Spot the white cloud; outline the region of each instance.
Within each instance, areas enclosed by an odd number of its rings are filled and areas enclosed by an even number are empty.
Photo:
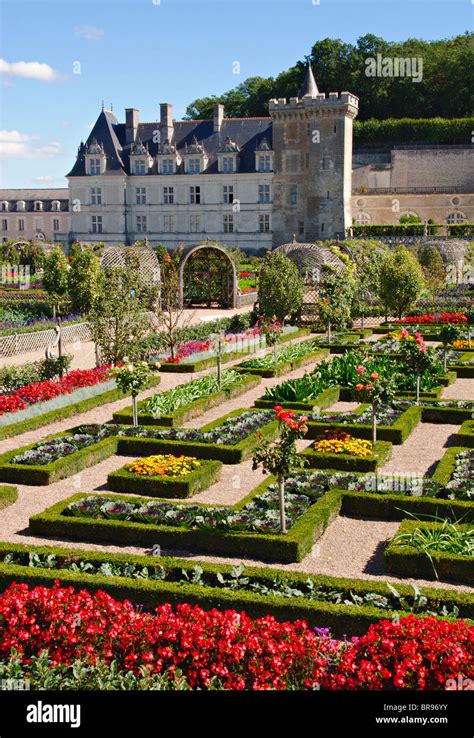
[[[59,78],[60,75],[48,64],[35,61],[29,62],[22,61],[10,63],[3,59],[0,59],[0,74],[40,80],[45,81],[52,81]]]
[[[57,178],[52,177],[54,176],[46,175],[42,175],[32,178],[32,181],[42,183],[50,183],[55,182]]]
[[[52,158],[61,154],[61,146],[59,142],[53,141],[35,146],[27,142],[38,138],[22,134],[17,131],[2,131],[0,134],[0,158],[5,159],[35,159]]]
[[[97,41],[101,40],[104,36],[104,29],[94,26],[76,26],[74,29],[75,36],[83,38],[88,41]]]

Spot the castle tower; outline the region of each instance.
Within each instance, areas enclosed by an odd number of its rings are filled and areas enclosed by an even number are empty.
[[[353,121],[358,111],[358,98],[349,92],[330,92],[328,96],[319,92],[310,64],[299,97],[270,100],[269,109],[273,125],[274,173],[273,188],[273,246],[291,241],[294,233],[299,241],[312,242],[316,240],[343,238],[346,230],[351,224],[351,198]]]

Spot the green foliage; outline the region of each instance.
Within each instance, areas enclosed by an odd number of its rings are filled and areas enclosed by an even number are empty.
[[[121,367],[112,370],[111,374],[115,379],[117,386],[121,389],[124,394],[131,394],[132,397],[136,397],[147,385],[150,377],[150,369],[148,364],[143,361],[137,361],[133,363],[127,361],[127,357],[124,357],[125,365]]]
[[[138,358],[140,340],[148,330],[148,323],[142,311],[139,295],[140,284],[138,279],[136,270],[129,268],[113,268],[106,271],[98,293],[93,303],[89,316],[92,338],[99,347],[103,362],[113,364],[121,361],[126,355],[131,360]]]
[[[402,246],[387,255],[382,265],[380,276],[380,296],[388,312],[394,312],[401,319],[404,314],[416,304],[417,300],[421,297],[424,286],[424,281],[422,269],[415,256],[406,248]]]
[[[270,251],[263,260],[261,265],[258,297],[261,314],[268,320],[276,319],[282,323],[298,313],[302,305],[303,299],[303,282],[296,266],[289,258],[282,254]]]
[[[43,286],[46,291],[55,310],[60,313],[67,298],[68,290],[68,273],[69,267],[67,259],[63,251],[59,246],[55,246],[45,258],[44,263]]]
[[[99,296],[103,275],[99,258],[92,250],[87,250],[83,251],[77,250],[71,259],[70,264],[71,268],[68,275],[68,287],[71,304],[73,311],[84,314],[89,312],[94,301]]]
[[[351,307],[355,290],[355,281],[351,276],[347,268],[344,275],[336,274],[323,267],[323,276],[319,288],[319,297],[317,301],[317,307],[320,320],[326,325],[340,329],[346,328],[350,322],[351,318]]]
[[[417,224],[422,223],[422,222],[421,218],[417,215],[413,215],[408,214],[404,215],[401,215],[399,219],[400,224]]]
[[[432,294],[435,294],[439,292],[446,280],[446,267],[439,251],[436,247],[428,245],[419,247],[417,254],[418,259],[422,267],[425,280],[429,287]]]
[[[402,143],[431,142],[441,144],[455,144],[468,143],[470,132],[474,124],[474,119],[470,117],[462,118],[451,118],[431,117],[415,119],[410,117],[404,118],[391,117],[382,120],[374,119],[362,121],[354,121],[354,141],[356,145],[379,143],[397,144]]]

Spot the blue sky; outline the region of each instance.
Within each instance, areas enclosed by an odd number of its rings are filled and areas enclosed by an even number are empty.
[[[226,91],[251,76],[274,76],[308,54],[315,41],[329,36],[351,42],[369,32],[393,41],[415,36],[427,39],[446,38],[471,29],[473,0],[351,0],[247,0],[2,0],[1,74],[0,161],[0,187],[66,186],[64,175],[71,168],[79,142],[86,138],[101,108],[102,98],[122,121],[125,107],[139,107],[141,121],[155,121],[159,115],[159,102],[172,102],[176,119],[182,117],[186,107],[194,98]],[[239,61],[241,74],[233,74],[233,63]]]

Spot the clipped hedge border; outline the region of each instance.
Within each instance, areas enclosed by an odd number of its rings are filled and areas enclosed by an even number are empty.
[[[397,543],[394,538],[384,550],[384,560],[387,571],[399,576],[407,576],[431,580],[438,579],[468,584],[472,586],[474,579],[474,557],[431,551],[432,562],[424,552],[412,546]],[[396,534],[409,533],[418,528],[429,529],[439,527],[440,523],[430,523],[407,520],[403,520]],[[462,525],[461,528],[467,528],[472,526]]]
[[[392,443],[385,441],[377,441],[373,449],[374,453],[370,456],[360,457],[347,454],[341,454],[321,453],[315,452],[311,446],[303,451],[300,456],[306,460],[306,464],[305,468],[318,469],[333,469],[337,470],[366,472],[375,471],[379,465],[390,459],[392,451]]]
[[[392,521],[403,521],[409,514],[420,518],[424,516],[428,518],[439,517],[455,522],[462,518],[465,522],[474,521],[474,505],[471,501],[459,500],[449,500],[432,497],[414,497],[394,492],[363,492],[342,490],[342,501],[341,514],[353,518]]]
[[[0,589],[6,588],[13,582],[27,583],[31,586],[51,586],[56,578],[65,586],[72,586],[77,590],[85,588],[93,593],[100,589],[118,600],[127,599],[150,610],[163,603],[199,605],[205,609],[233,609],[246,612],[252,617],[271,615],[281,622],[305,619],[311,627],[329,627],[335,636],[341,638],[345,635],[362,635],[369,625],[383,619],[406,614],[401,610],[383,610],[370,605],[337,604],[321,600],[310,600],[304,597],[289,598],[278,595],[268,595],[247,591],[235,591],[210,585],[205,586],[169,581],[134,579],[125,577],[78,573],[63,569],[39,569],[17,564],[7,564],[0,562]],[[195,564],[183,559],[98,552],[58,547],[0,543],[0,558],[9,553],[25,553],[34,552],[40,555],[53,555],[69,559],[76,556],[81,560],[98,565],[107,562],[128,563],[152,568],[160,565],[172,574],[181,575],[182,570],[191,573]],[[296,572],[282,572],[278,573],[282,581],[289,580],[303,583],[310,579],[316,587],[361,595],[374,592],[386,596],[390,594],[386,582],[340,578]],[[459,608],[459,618],[474,619],[474,595],[464,592],[427,588],[422,590],[431,607]],[[274,580],[275,570],[263,567],[246,567],[245,574],[262,582]],[[232,569],[230,565],[201,562],[200,565],[206,575],[229,575]],[[397,583],[396,589],[403,598],[413,596],[412,587]]]
[[[212,459],[221,461],[225,464],[237,464],[250,457],[258,441],[256,433],[252,433],[237,444],[231,445],[212,443],[204,443],[196,441],[184,441],[142,438],[134,438],[121,436],[118,440],[118,453],[123,455],[140,456],[163,453],[183,454],[196,457],[200,459]],[[259,429],[258,433],[265,438],[272,440],[278,435],[278,423],[273,420]],[[239,409],[229,413],[201,428],[204,432],[220,425],[227,418],[238,416],[247,410]]]
[[[466,420],[472,418],[473,411],[468,408],[458,408],[422,406],[422,422],[437,423],[444,423],[458,425],[462,424]]]
[[[127,396],[121,390],[117,388],[104,393],[44,414],[28,419],[0,428],[0,440],[8,438],[31,431],[49,424],[80,414],[84,413],[96,407],[123,399]],[[159,376],[151,377],[147,384],[147,388],[158,386],[161,380]]]
[[[169,373],[193,373],[202,371],[216,366],[216,356],[212,356],[204,359],[185,363],[177,364],[162,362],[159,371]],[[310,333],[307,328],[298,328],[297,330],[280,336],[279,343],[286,343]],[[251,351],[236,351],[221,355],[221,359],[222,363],[227,363],[252,353]]]
[[[456,443],[460,446],[467,448],[474,448],[474,421],[471,419],[464,421],[461,426],[456,436]]]
[[[260,383],[262,378],[243,374],[239,385],[212,393],[180,407],[170,413],[165,413],[156,418],[150,413],[140,411],[148,400],[138,402],[139,425],[167,427],[177,427],[194,418],[198,417],[208,410],[245,393]],[[113,413],[112,419],[115,423],[128,425],[133,422],[132,406]]]
[[[329,352],[328,349],[318,347],[316,350],[306,355],[294,360],[281,363],[278,363],[276,367],[272,368],[249,368],[239,364],[233,367],[236,371],[257,375],[263,378],[275,378],[291,372],[306,365],[317,362],[327,356]]]
[[[420,400],[437,400],[441,397],[444,390],[444,385],[439,384],[429,391],[420,391]],[[340,400],[351,402],[357,400],[357,390],[352,387],[347,387],[341,386],[340,391]],[[395,391],[395,397],[399,399],[409,399],[414,400],[416,396],[416,392],[415,392],[405,390]]]
[[[420,407],[414,406],[404,411],[399,418],[390,425],[381,425],[377,424],[377,438],[382,441],[387,441],[395,445],[400,445],[407,439],[421,420],[422,414]],[[320,421],[307,421],[308,433],[306,437],[309,439],[315,439],[322,435],[324,430],[331,429],[347,431],[355,437],[364,439],[371,440],[372,436],[372,429],[370,424],[354,423],[349,424],[339,423],[332,421],[324,422]],[[364,405],[360,407],[360,412],[368,406]]]
[[[341,494],[336,490],[330,490],[318,499],[295,523],[286,534],[182,528],[124,521],[77,518],[61,514],[71,502],[85,498],[84,494],[76,494],[31,517],[29,522],[31,533],[98,543],[126,544],[144,546],[158,544],[162,547],[210,554],[249,557],[269,562],[291,563],[300,561],[311,551],[315,540],[319,538],[327,527],[339,514],[341,503]],[[267,488],[271,480],[266,480],[235,505],[229,507],[237,510]],[[128,502],[148,502],[146,498],[129,497],[115,494],[113,499]]]
[[[0,485],[0,509],[5,508],[16,502],[18,495],[18,491],[16,487],[7,485]]]
[[[184,477],[160,476],[139,476],[128,471],[125,466],[109,474],[107,478],[108,487],[115,492],[133,493],[154,497],[173,498],[186,498],[196,494],[209,487],[219,479],[223,463],[213,460],[203,460],[199,466]]]
[[[302,410],[310,413],[317,407],[322,410],[329,407],[339,400],[340,387],[336,385],[328,388],[316,396],[313,400],[305,402],[284,402],[284,407],[287,411],[289,409],[296,410]],[[263,395],[262,397],[256,400],[254,404],[255,408],[263,408],[272,409],[277,403],[271,400],[265,400]]]
[[[447,449],[437,465],[433,474],[432,479],[444,486],[447,485],[450,480],[454,470],[455,464],[455,458],[458,453],[469,450],[467,447],[457,446],[452,446]]]

